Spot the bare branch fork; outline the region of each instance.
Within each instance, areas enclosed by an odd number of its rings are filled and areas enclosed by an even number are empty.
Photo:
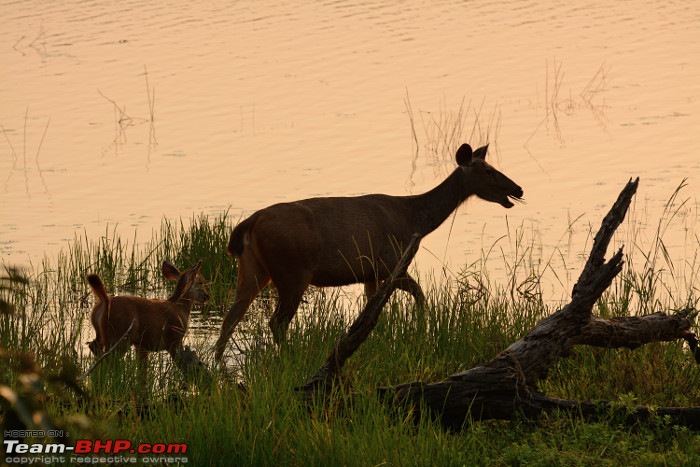
[[[650,342],[683,339],[688,342],[696,360],[700,364],[697,336],[690,330],[698,311],[688,309],[669,315],[660,312],[649,315],[603,319],[592,315],[593,306],[621,270],[623,263],[622,247],[606,262],[605,254],[613,234],[623,220],[638,186],[637,180],[629,181],[604,219],[594,241],[590,256],[573,290],[571,301],[552,315],[543,319],[526,335],[489,361],[435,383],[412,382],[379,389],[380,396],[388,403],[410,405],[417,418],[424,411],[450,429],[460,429],[468,419],[511,419],[517,412],[533,419],[544,413],[559,410],[596,418],[613,406],[608,402],[583,402],[550,398],[537,389],[538,382],[547,377],[549,369],[559,358],[566,357],[574,345],[588,345],[608,348],[625,347],[633,349]],[[376,323],[376,317],[394,288],[390,280],[383,287],[383,295],[369,301],[353,326],[340,340],[324,365],[301,389],[308,393],[328,385],[339,372],[344,361],[359,347]],[[626,408],[624,416],[635,420],[646,419],[653,413],[670,417],[673,423],[700,428],[700,408],[655,408],[639,406],[630,410]],[[348,337],[356,327],[363,330],[357,341]],[[352,341],[352,347],[344,341]]]

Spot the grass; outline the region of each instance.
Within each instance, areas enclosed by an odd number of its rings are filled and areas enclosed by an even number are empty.
[[[272,292],[261,297],[234,339],[238,345],[228,373],[216,372],[217,387],[206,393],[187,383],[165,353],[150,356],[148,404],[141,406],[136,389],[137,363],[133,353],[120,360],[107,360],[85,380],[78,378],[95,360],[86,351],[85,343],[93,338],[88,316],[93,300],[84,278],[88,272],[99,272],[110,292],[165,297],[170,286],[159,274],[160,260],[167,259],[184,268],[202,258],[204,276],[211,281],[212,301],[198,313],[187,342],[211,365],[213,343],[236,276],[236,264],[224,255],[229,233],[235,221],[224,214],[216,218],[196,217],[187,222],[164,221],[148,243],[137,246],[110,229],[100,239],[76,238],[69,249],[27,274],[29,281],[16,281],[1,290],[3,300],[14,306],[14,313],[1,313],[0,397],[4,429],[36,425],[36,413],[70,433],[68,444],[78,439],[126,439],[133,443],[187,443],[187,461],[197,465],[697,465],[700,460],[700,438],[697,433],[658,418],[644,425],[627,426],[612,417],[592,424],[571,416],[553,415],[533,422],[522,419],[468,423],[460,433],[448,433],[427,418],[415,425],[410,412],[386,407],[376,398],[376,388],[414,380],[437,381],[491,358],[556,309],[543,295],[541,277],[554,268],[553,256],[540,255],[541,248],[520,225],[450,281],[424,280],[429,306],[418,309],[404,293],[395,293],[371,336],[343,368],[347,386],[333,394],[329,403],[302,404],[295,392],[324,361],[336,339],[349,325],[358,308],[336,289],[315,289],[308,294],[281,350],[271,345],[267,325]],[[555,366],[541,388],[549,396],[585,400],[612,400],[621,405],[700,406],[700,370],[682,343],[651,344],[634,351],[579,348]],[[648,246],[644,244],[633,214],[627,226],[627,251],[634,252],[620,276],[598,304],[594,313],[606,316],[674,309],[697,302],[699,265],[691,254],[683,265],[674,264],[662,238],[665,230],[673,228],[686,204],[678,199],[682,186],[671,197]],[[488,270],[497,262],[507,279],[495,280]],[[700,242],[695,235],[686,247],[697,252]]]

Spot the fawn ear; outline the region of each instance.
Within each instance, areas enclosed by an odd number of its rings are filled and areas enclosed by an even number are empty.
[[[488,143],[484,146],[479,148],[473,153],[473,157],[476,158],[480,159],[485,160],[486,155],[488,148]]]
[[[162,273],[165,278],[171,280],[177,280],[181,274],[179,270],[173,264],[169,262],[164,260],[162,263]]]
[[[465,143],[460,146],[456,153],[456,160],[459,166],[468,166],[472,159],[472,149],[470,145]]]

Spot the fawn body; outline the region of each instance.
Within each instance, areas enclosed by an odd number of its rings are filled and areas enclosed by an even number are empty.
[[[149,299],[133,296],[109,296],[99,276],[95,274],[88,275],[88,282],[97,300],[91,314],[91,321],[97,335],[96,339],[88,344],[91,350],[96,355],[107,351],[128,333],[118,350],[124,354],[132,344],[137,350],[142,361],[151,352],[167,350],[174,358],[182,348],[182,342],[189,323],[190,313],[195,302],[204,303],[210,298],[204,282],[199,272],[201,267],[201,260],[192,269],[181,272],[169,262],[163,260],[162,273],[167,279],[176,281],[175,289],[167,300]]]
[[[237,287],[233,304],[225,317],[216,347],[216,360],[221,361],[226,344],[236,326],[260,291],[271,281],[278,290],[279,300],[269,323],[276,343],[282,339],[287,325],[296,313],[304,292],[309,285],[334,286],[363,283],[367,297],[372,296],[380,282],[388,277],[414,233],[424,236],[436,229],[460,204],[473,195],[509,208],[514,205],[508,198],[520,200],[524,192],[519,186],[485,161],[488,145],[473,151],[469,144],[463,144],[456,153],[457,168],[439,185],[426,193],[410,196],[395,196],[376,194],[354,197],[326,197],[276,204],[255,212],[233,229],[228,246],[229,253],[239,259]],[[409,292],[419,301],[423,299],[423,292],[415,280],[407,275],[398,281],[398,287]]]

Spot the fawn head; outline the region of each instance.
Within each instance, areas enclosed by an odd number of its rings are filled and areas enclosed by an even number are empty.
[[[206,284],[200,273],[202,262],[200,259],[194,267],[181,273],[177,267],[167,261],[162,261],[162,273],[164,277],[170,280],[177,281],[175,288],[169,299],[171,301],[176,302],[184,299],[199,303],[206,303],[210,297]]]
[[[514,206],[511,200],[522,202],[523,191],[522,188],[505,175],[486,162],[485,159],[488,147],[488,144],[473,151],[469,144],[463,144],[458,150],[456,154],[456,159],[458,164],[469,178],[470,187],[475,195],[484,200],[497,203],[506,208],[510,208]]]

